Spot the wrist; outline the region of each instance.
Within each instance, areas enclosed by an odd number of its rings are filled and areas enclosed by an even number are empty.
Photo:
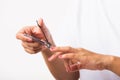
[[[111,70],[112,68],[113,63],[115,59],[115,57],[110,55],[105,55],[103,62],[104,61],[103,63],[106,70]]]

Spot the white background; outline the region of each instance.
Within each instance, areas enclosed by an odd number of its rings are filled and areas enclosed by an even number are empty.
[[[21,45],[21,41],[20,41],[15,38],[16,32],[22,28],[22,27],[32,25],[36,25],[36,19],[38,19],[41,17],[43,18],[53,37],[57,45],[66,45],[79,46],[78,41],[79,39],[76,31],[76,27],[72,27],[77,25],[77,18],[78,12],[77,14],[78,1],[82,1],[80,0],[0,0],[0,80],[54,80],[54,79],[50,73],[45,63],[44,62],[42,55],[40,53],[33,55],[31,55],[25,52]],[[86,36],[83,40],[84,44],[82,44],[92,50],[96,50],[96,49],[102,53],[102,49],[104,53],[110,53],[115,55],[117,55],[113,53],[119,53],[120,48],[119,47],[117,48],[116,46],[119,46],[119,39],[117,44],[116,37],[114,41],[112,36],[105,35],[105,33],[101,33],[99,37],[103,36],[105,38],[101,38],[103,39],[104,48],[99,48],[97,43],[97,45],[92,45],[91,47],[91,44],[95,43],[96,39],[96,37],[88,39],[88,38],[92,36]],[[118,30],[119,33],[119,23],[120,19],[119,12],[120,14],[119,8],[119,4],[116,4],[117,2],[110,0],[103,0],[109,2],[113,4],[114,6],[109,5],[107,8],[110,14],[109,16],[117,30]],[[88,9],[89,13],[94,13],[94,12],[90,10],[94,9],[97,10],[97,7],[93,7],[96,5],[92,4],[102,0],[83,0],[84,5],[87,1],[87,4],[82,6],[85,11]],[[101,17],[97,16],[101,19],[100,24],[103,25],[103,26],[100,26],[102,32],[104,29],[104,20],[106,20],[106,16]],[[85,24],[90,26],[89,28],[94,31],[96,27],[96,25]],[[87,19],[86,16],[88,13],[83,12],[85,13],[81,16],[83,16],[83,20]],[[92,33],[87,31],[86,32],[87,27],[85,27],[84,33],[83,37],[87,33]],[[111,39],[113,43],[112,46],[105,45],[110,42],[111,43]],[[92,17],[96,18],[97,17],[92,14],[90,21],[94,20],[93,19]],[[81,5],[80,3],[79,10]],[[94,42],[92,43],[91,42],[92,40]],[[90,42],[86,42],[89,41],[91,41]],[[98,78],[97,75],[96,78]],[[85,77],[88,78],[90,77]]]
[[[26,53],[22,47],[21,45],[21,41],[17,40],[15,36],[18,30],[19,30],[24,26],[32,25],[36,25],[36,19],[40,18],[41,17],[43,18],[47,26],[49,25],[50,30],[54,37],[56,41],[62,37],[57,37],[57,35],[53,34],[60,30],[55,27],[57,26],[59,27],[64,25],[64,17],[67,16],[65,17],[69,16],[68,14],[69,10],[74,10],[74,8],[70,6],[75,4],[73,3],[76,1],[70,0],[0,0],[0,80],[54,80],[54,79],[47,68],[45,64],[41,54],[39,53],[35,55],[31,55]],[[70,23],[71,23],[71,21],[67,21]],[[69,13],[69,14],[73,14],[71,13]],[[67,19],[70,20],[72,19]],[[59,42],[58,43],[59,45]]]

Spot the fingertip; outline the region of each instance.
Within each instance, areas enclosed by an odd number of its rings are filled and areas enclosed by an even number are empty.
[[[17,38],[15,39],[19,39],[19,35],[17,33],[15,37]]]
[[[22,35],[20,34],[16,34],[16,39],[22,40]]]
[[[74,65],[70,65],[71,72],[72,71],[79,69],[78,68],[76,64],[72,64]]]
[[[53,61],[53,57],[49,57],[48,60],[49,61]]]
[[[63,54],[58,56],[60,59],[68,59],[66,56],[66,54]]]
[[[39,25],[42,26],[43,24],[43,20],[44,19],[40,18],[37,20]]]
[[[59,56],[57,57],[61,59],[64,57],[61,55]]]
[[[55,47],[51,47],[50,50],[50,51],[54,51],[55,49]]]
[[[32,39],[30,38],[26,38],[26,41],[31,42],[32,42]]]

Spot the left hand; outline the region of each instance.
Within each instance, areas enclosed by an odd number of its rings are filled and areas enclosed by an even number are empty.
[[[52,45],[53,46],[55,46],[55,44],[53,40],[52,36],[49,31],[44,22],[42,18],[41,17],[38,21],[38,24],[42,27],[40,28],[37,26],[28,26],[24,27],[17,32],[16,37],[18,39],[22,41],[22,45],[25,51],[31,54],[35,54],[41,51],[41,52],[46,51],[47,51],[47,48],[46,47],[42,47],[44,46],[40,44],[39,43],[34,41],[30,38],[25,36],[25,34],[27,34],[33,36],[42,40],[45,40],[45,37],[43,33],[44,32],[46,36],[46,37],[48,40]],[[43,32],[42,31],[43,29]]]
[[[98,54],[94,52],[92,52],[82,48],[78,48],[66,47],[55,47],[51,49],[52,52],[56,52],[56,53],[52,55],[49,59],[49,61],[51,61],[58,57],[59,58],[64,60],[64,64],[66,68],[67,71],[70,72],[77,71],[81,69],[97,70],[101,70],[106,69],[109,67],[110,63],[110,57],[107,55]]]

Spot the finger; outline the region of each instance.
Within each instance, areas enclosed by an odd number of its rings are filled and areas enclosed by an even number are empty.
[[[80,70],[82,66],[83,65],[79,62],[71,65],[70,66],[70,72],[74,72]]]
[[[18,32],[16,35],[16,38],[21,40],[24,41],[32,41],[32,39],[25,36],[25,34],[33,35],[32,34],[31,30],[36,26],[27,26],[25,27],[24,27],[19,31]]]
[[[40,28],[36,26],[37,27],[33,28],[32,32],[33,34],[32,35],[40,39],[44,39],[45,41],[45,38]]]
[[[72,53],[67,53],[60,55],[59,58],[62,59],[77,59],[78,56],[76,54]]]
[[[36,50],[34,51],[39,50],[39,51],[43,48],[41,46],[39,47],[30,47],[26,45],[22,47],[24,47],[24,49]]]
[[[22,42],[22,46],[25,47],[35,47],[36,48],[41,46],[39,43],[35,42]]]
[[[37,38],[44,39],[43,33],[42,32],[40,28],[36,26],[25,26],[27,27],[23,27],[16,35],[16,38],[21,40],[24,41],[30,41],[28,40],[32,41],[32,39],[24,35],[26,34],[37,37]]]
[[[35,54],[36,52],[32,50],[28,49],[25,49],[26,52],[31,54]]]
[[[35,50],[25,49],[26,52],[31,54],[35,54],[39,52],[41,50]]]
[[[22,33],[18,33],[17,35],[16,33],[16,38],[23,41],[32,42],[32,39],[28,37],[27,37]]]
[[[69,64],[70,64],[68,59],[64,59],[63,62],[64,60],[64,65],[65,67],[67,72],[71,71],[70,70],[70,68]]]
[[[70,52],[75,52],[77,50],[73,48],[68,46],[69,47],[53,47],[51,50],[51,51],[56,52],[65,52],[63,53]]]
[[[49,40],[51,38],[50,33],[48,29],[43,21],[43,19],[41,17],[38,21],[38,25],[42,32],[45,38],[45,39]]]
[[[51,61],[55,60],[58,56],[62,54],[62,52],[58,52],[54,53],[50,58],[47,59],[50,61]]]
[[[38,20],[38,24],[39,24],[41,29],[44,31],[47,29],[44,23],[42,18],[41,18],[39,19]]]

